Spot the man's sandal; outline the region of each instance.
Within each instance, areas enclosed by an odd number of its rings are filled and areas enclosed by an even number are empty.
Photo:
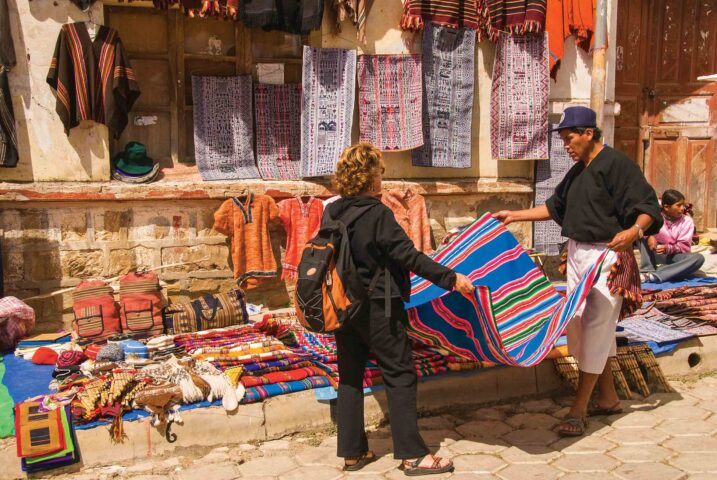
[[[401,465],[405,475],[410,476],[418,476],[448,473],[453,472],[455,468],[451,460],[446,466],[442,467],[440,465],[443,458],[436,456],[433,457],[433,464],[429,467],[421,467],[419,466],[426,456],[425,456],[412,461],[404,460]]]
[[[369,450],[357,458],[351,458],[345,459],[345,464],[343,468],[344,471],[356,471],[360,470],[369,464],[377,460],[377,457],[374,452]],[[347,463],[346,460],[355,460],[355,463]]]
[[[588,426],[588,422],[587,417],[568,415],[555,429],[556,433],[563,437],[578,437],[584,435],[585,432]]]
[[[599,404],[595,403],[588,408],[588,416],[606,416],[624,413],[621,407],[621,403],[619,400],[616,404],[612,406],[607,408],[599,406]]]

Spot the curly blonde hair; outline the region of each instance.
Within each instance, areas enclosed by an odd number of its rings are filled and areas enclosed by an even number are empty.
[[[373,183],[376,176],[382,174],[384,170],[384,165],[381,152],[378,148],[371,144],[361,142],[348,147],[343,151],[337,165],[335,177],[334,181],[336,188],[341,196],[354,196],[363,194],[369,191]]]

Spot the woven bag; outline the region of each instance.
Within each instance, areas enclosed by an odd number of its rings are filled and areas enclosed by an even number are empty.
[[[188,333],[246,323],[248,318],[243,290],[233,289],[227,293],[215,294],[207,294],[196,300],[185,303],[172,304],[165,309],[164,323],[166,333],[171,334]]]
[[[153,336],[163,333],[163,323],[162,312],[163,304],[160,286],[157,275],[151,272],[143,273],[130,273],[121,277],[119,281],[119,292],[120,314],[122,331],[136,338]]]
[[[108,337],[121,332],[119,313],[114,300],[113,289],[105,282],[101,280],[87,280],[79,283],[73,292],[74,329],[79,337],[97,341],[106,340]]]

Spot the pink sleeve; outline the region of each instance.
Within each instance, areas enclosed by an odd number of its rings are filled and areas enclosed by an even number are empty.
[[[685,216],[683,221],[675,232],[675,239],[673,244],[669,246],[670,253],[689,253],[691,250],[692,239],[694,230],[694,223],[691,217]]]

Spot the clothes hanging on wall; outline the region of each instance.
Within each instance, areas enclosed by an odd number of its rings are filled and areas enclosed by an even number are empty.
[[[337,32],[341,32],[341,23],[348,18],[357,29],[357,37],[358,41],[365,45],[367,41],[366,36],[366,23],[369,12],[374,0],[334,0],[331,2],[332,12],[335,17],[335,26]]]
[[[62,25],[47,77],[48,84],[56,91],[57,97],[56,110],[65,128],[66,134],[83,120],[90,120],[107,125],[113,137],[118,139],[128,122],[128,113],[141,93],[136,78],[117,31],[100,25],[95,39],[91,40],[86,24],[81,22]]]
[[[546,19],[546,0],[485,0],[487,12],[485,26],[488,35],[493,41],[497,41],[501,32],[507,32],[511,34],[539,33],[544,30]]]
[[[278,203],[279,216],[284,226],[287,237],[286,249],[282,267],[282,279],[296,280],[298,271],[298,265],[306,243],[317,234],[320,226],[324,207],[322,202],[314,197],[310,197],[305,203],[300,196],[282,201]]]
[[[429,254],[433,252],[431,240],[431,229],[425,201],[424,197],[409,188],[404,191],[398,189],[384,190],[381,197],[382,203],[391,209],[397,221],[414,243],[416,249],[424,253]]]
[[[453,28],[470,28],[476,30],[482,29],[485,21],[483,14],[484,8],[483,0],[446,0],[438,2],[434,0],[405,0],[403,13],[400,24],[403,30],[421,31],[428,22]]]
[[[18,160],[17,141],[13,108],[11,99],[7,73],[16,63],[14,47],[10,26],[7,0],[0,0],[0,167],[16,167]]]
[[[235,197],[226,200],[214,214],[214,230],[231,237],[231,251],[234,276],[240,285],[244,284],[248,289],[253,288],[260,284],[262,280],[277,275],[277,266],[274,256],[268,227],[270,222],[277,219],[279,211],[276,204],[270,196],[249,193],[244,200]]]
[[[593,36],[595,27],[594,23],[596,0],[547,0],[546,30],[549,35],[550,65],[551,78],[556,79],[561,60],[564,54],[564,45],[567,38],[574,34],[576,45],[588,53],[592,47],[594,40]]]

